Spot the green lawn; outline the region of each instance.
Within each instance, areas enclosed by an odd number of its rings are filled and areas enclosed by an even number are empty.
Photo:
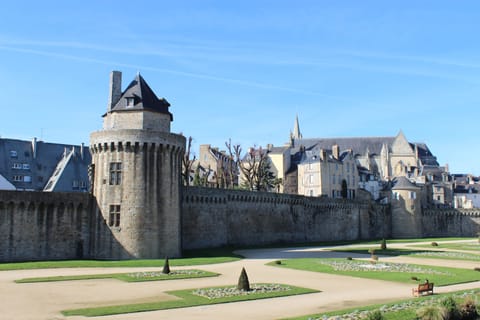
[[[243,301],[279,297],[303,294],[318,292],[318,291],[310,289],[291,286],[267,284],[263,284],[263,286],[278,286],[286,289],[281,291],[251,293],[253,294],[244,294],[215,298],[209,298],[194,294],[194,291],[199,290],[217,289],[220,291],[226,288],[233,288],[231,287],[224,287],[171,291],[167,293],[180,298],[176,300],[136,304],[131,304],[123,305],[87,308],[61,311],[63,315],[68,316],[78,315],[91,317],[94,316],[99,316],[130,313],[169,309],[205,305]],[[258,284],[260,287],[262,284]]]
[[[418,249],[394,248],[388,248],[382,251],[380,248],[372,248],[376,250],[375,251],[375,255],[379,256],[383,255],[390,256],[404,256],[424,258],[446,259],[451,260],[465,260],[480,261],[480,254],[458,252],[438,250]],[[353,248],[338,249],[334,249],[331,251],[340,252],[346,252],[359,254],[363,254],[370,255],[369,250],[373,247],[355,247]],[[411,247],[427,248],[427,245],[416,245]],[[433,248],[446,248],[447,250],[447,245],[440,245]]]
[[[305,258],[299,259],[282,260],[280,265],[273,262],[269,264],[273,266],[303,270],[356,277],[416,284],[419,282],[412,280],[412,277],[417,277],[421,282],[427,279],[435,284],[435,286],[441,286],[476,281],[480,280],[480,272],[472,270],[432,266],[394,263],[385,263],[380,260],[375,264],[370,263],[370,261],[362,260],[332,259]]]
[[[437,244],[439,245],[434,248],[446,249],[463,250],[477,252],[475,253],[480,254],[480,243],[477,241],[474,242],[470,242],[450,243],[439,243]],[[412,247],[422,247],[424,248],[430,246],[427,244],[423,245],[412,245]]]
[[[101,260],[72,260],[50,261],[40,261],[9,263],[0,263],[0,271],[9,270],[36,269],[57,268],[75,268],[98,267],[136,267],[140,268],[149,267],[163,267],[165,259],[139,259],[137,260],[117,260],[113,261]],[[241,259],[241,256],[233,254],[232,250],[227,248],[220,248],[222,249],[194,250],[185,252],[183,258],[170,258],[169,261],[170,266],[189,266],[209,264],[215,264],[236,261]]]
[[[40,277],[19,279],[14,282],[18,283],[30,283],[45,282],[66,281],[81,280],[104,279],[115,279],[128,282],[137,282],[150,281],[169,280],[184,279],[208,277],[218,276],[220,274],[201,270],[192,269],[190,270],[180,270],[176,271],[174,270],[169,274],[164,274],[160,271],[154,272],[136,272],[126,273],[104,274],[79,275],[69,276]]]
[[[426,306],[439,304],[441,300],[447,297],[453,297],[457,302],[457,304],[461,303],[466,297],[472,297],[477,301],[480,297],[480,290],[468,290],[445,294],[436,294],[432,296],[427,296],[392,302],[394,303],[372,305],[329,312],[319,314],[300,316],[301,317],[290,318],[287,320],[321,320],[330,317],[338,316],[339,319],[348,319],[352,320],[363,319],[366,314],[375,310],[381,310],[385,320],[395,320],[416,319],[416,311]]]

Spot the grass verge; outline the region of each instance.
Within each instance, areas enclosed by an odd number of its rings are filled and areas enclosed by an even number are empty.
[[[173,271],[169,274],[164,274],[160,271],[156,272],[137,272],[125,273],[103,274],[84,275],[62,276],[45,277],[27,278],[15,280],[16,283],[33,283],[44,282],[67,281],[83,280],[104,279],[115,279],[127,282],[138,282],[151,281],[170,280],[183,279],[198,278],[218,276],[220,274],[201,270],[192,269],[190,270],[185,270]]]
[[[457,243],[436,243],[439,245],[434,248],[444,249],[448,249],[461,250],[470,251],[474,252],[478,254],[480,251],[480,243],[477,241],[473,242]],[[410,246],[413,247],[421,247],[423,248],[431,246],[431,242],[430,244],[414,245]]]
[[[140,268],[149,267],[163,267],[164,263],[164,259],[139,259],[137,260],[117,260],[113,261],[101,260],[70,260],[48,261],[40,261],[9,263],[0,263],[0,271],[13,270],[36,269],[59,268],[76,268],[99,267],[107,268],[120,267],[136,267]],[[184,258],[170,258],[169,261],[170,266],[189,266],[209,264],[215,264],[236,261],[241,259],[242,257],[233,253],[231,248],[216,248],[218,249],[200,250],[193,250],[184,252]]]
[[[391,281],[405,283],[411,283],[415,285],[426,279],[438,286],[442,286],[476,281],[480,281],[480,272],[473,270],[432,266],[394,263],[384,263],[379,261],[374,264],[364,260],[330,259],[306,258],[299,259],[281,260],[281,265],[276,262],[269,263],[269,265],[288,268],[332,274],[372,279]],[[412,280],[415,276],[418,280]]]
[[[457,260],[476,261],[480,261],[480,254],[467,253],[450,251],[436,250],[430,250],[426,249],[422,250],[417,249],[395,248],[388,248],[383,250],[378,248],[373,248],[375,251],[375,255],[394,256],[406,256],[416,258],[427,258],[438,259]],[[370,247],[357,247],[355,248],[336,249],[330,250],[336,252],[345,252],[359,254],[364,254],[369,255],[369,250],[373,249]],[[417,245],[414,247],[424,248],[427,246],[425,245]],[[447,248],[445,244],[440,248]]]
[[[289,290],[276,292],[260,293],[245,295],[230,296],[210,299],[193,293],[196,289],[192,289],[166,292],[181,299],[174,300],[148,303],[110,306],[69,310],[61,311],[64,316],[72,316],[77,315],[90,317],[140,312],[179,308],[206,305],[244,301],[280,297],[319,292],[315,290],[305,288],[281,285],[280,286],[291,288]],[[229,288],[227,287],[217,287],[220,288]]]

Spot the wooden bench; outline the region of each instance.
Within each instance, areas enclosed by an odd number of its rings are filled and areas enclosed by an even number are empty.
[[[420,284],[419,283],[418,288],[413,288],[412,291],[413,296],[417,296],[416,297],[426,294],[424,295],[428,295],[433,294],[433,291],[434,283],[430,283],[427,282],[427,283]]]

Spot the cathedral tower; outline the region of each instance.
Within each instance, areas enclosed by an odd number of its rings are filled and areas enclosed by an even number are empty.
[[[181,255],[181,161],[185,147],[185,137],[170,133],[170,122],[174,119],[168,109],[170,105],[165,99],[157,97],[139,73],[122,93],[121,88],[121,73],[113,70],[110,80],[110,93],[107,111],[103,116],[103,129],[92,133],[90,148],[92,153],[93,171],[93,195],[97,203],[97,219],[94,233],[91,240],[93,256],[97,258],[115,259],[176,257]]]

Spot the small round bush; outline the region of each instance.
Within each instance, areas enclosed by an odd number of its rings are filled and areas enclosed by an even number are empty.
[[[353,258],[349,256],[345,259],[349,260],[353,260]]]
[[[439,307],[437,306],[431,305],[420,309],[417,311],[417,315],[418,319],[423,320],[444,320],[445,312],[444,308]]]
[[[438,246],[438,243],[437,242],[433,242],[432,241],[431,246]]]
[[[274,263],[278,265],[281,265],[282,264],[281,260],[276,260]]]
[[[454,320],[459,319],[459,315],[460,316],[457,304],[453,297],[446,297],[440,301],[440,306],[444,308],[445,311],[444,320]]]
[[[384,320],[384,317],[381,311],[379,310],[375,310],[373,311],[368,313],[366,320]]]
[[[462,320],[473,320],[477,319],[478,314],[475,301],[472,298],[468,297],[463,302],[460,306],[459,308],[460,316]]]

